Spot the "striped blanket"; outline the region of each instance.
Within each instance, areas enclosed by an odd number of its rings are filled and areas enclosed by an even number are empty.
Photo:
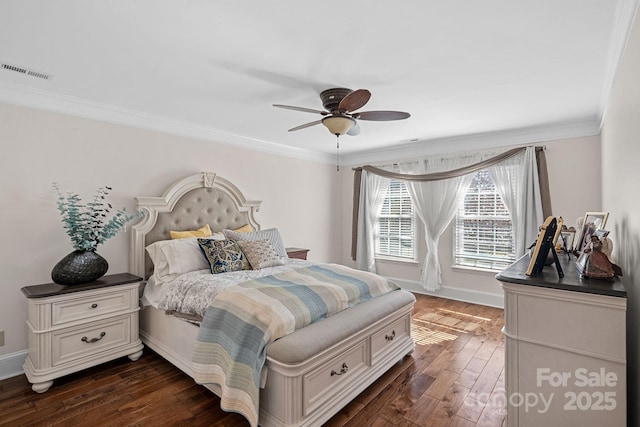
[[[251,280],[226,289],[215,297],[205,313],[194,348],[193,363],[194,379],[201,384],[214,383],[221,387],[221,409],[240,413],[245,416],[252,426],[257,426],[259,410],[259,390],[262,383],[262,369],[266,359],[266,347],[273,341],[309,324],[337,313],[354,305],[398,288],[394,283],[381,276],[335,264],[318,264]]]

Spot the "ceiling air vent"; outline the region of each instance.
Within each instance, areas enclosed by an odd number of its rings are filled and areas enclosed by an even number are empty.
[[[15,72],[45,80],[51,80],[53,77],[53,75],[31,69],[24,67],[11,64],[4,62],[0,65],[2,69]]]

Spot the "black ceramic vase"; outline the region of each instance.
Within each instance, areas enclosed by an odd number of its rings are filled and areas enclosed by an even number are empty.
[[[108,262],[101,256],[94,251],[88,250],[75,250],[66,256],[55,265],[51,273],[51,278],[55,283],[63,285],[75,285],[90,282],[103,276],[108,271]]]

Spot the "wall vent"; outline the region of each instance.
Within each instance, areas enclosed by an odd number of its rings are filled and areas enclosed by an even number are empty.
[[[15,65],[14,64],[10,64],[6,62],[1,62],[1,68],[5,70],[20,73],[29,76],[45,80],[51,80],[53,77],[53,75],[24,67]]]

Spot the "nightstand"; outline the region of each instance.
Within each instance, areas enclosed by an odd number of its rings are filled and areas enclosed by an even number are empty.
[[[309,249],[290,247],[289,247],[285,249],[289,258],[294,258],[306,260],[307,258],[307,254],[309,251]]]
[[[127,355],[133,362],[141,357],[143,346],[139,336],[138,320],[139,304],[139,288],[142,278],[126,273],[103,276],[98,280],[84,284],[66,286],[52,283],[22,287],[22,291],[28,299],[28,333],[29,353],[23,366],[27,378],[36,392],[43,393],[48,390],[56,378]]]

